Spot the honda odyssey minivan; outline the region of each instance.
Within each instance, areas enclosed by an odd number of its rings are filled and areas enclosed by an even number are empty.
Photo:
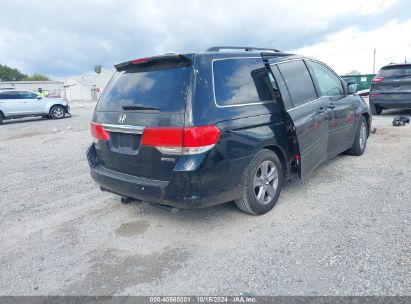
[[[128,61],[115,66],[117,71],[106,88],[96,107],[92,120],[91,129],[94,140],[87,153],[92,178],[105,190],[125,197],[181,208],[198,208],[233,201],[246,213],[260,215],[272,209],[279,197],[283,183],[295,177],[306,178],[323,162],[343,152],[358,156],[364,153],[371,124],[371,116],[366,105],[360,96],[356,95],[357,85],[353,83],[346,84],[333,70],[318,60],[281,52],[273,49],[232,47],[214,47],[205,52],[185,54],[170,54]]]

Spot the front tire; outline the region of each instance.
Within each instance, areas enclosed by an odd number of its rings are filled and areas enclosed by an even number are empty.
[[[348,150],[348,153],[352,155],[359,156],[363,154],[365,150],[368,136],[368,127],[367,122],[364,116],[360,116],[359,122],[355,135],[355,140],[353,145],[351,149]]]
[[[257,153],[245,171],[242,180],[242,190],[241,197],[236,200],[235,202],[238,208],[244,212],[253,215],[261,215],[266,213],[272,209],[278,200],[284,180],[284,175],[281,162],[276,154],[269,150],[264,149]]]
[[[66,113],[66,109],[62,106],[56,105],[57,106],[53,106],[50,110],[50,117],[53,119],[61,119],[65,117]]]
[[[3,115],[0,111],[0,126],[3,122],[3,118],[4,119]]]
[[[380,115],[382,112],[382,108],[380,106],[372,104],[370,104],[370,110],[372,115]]]

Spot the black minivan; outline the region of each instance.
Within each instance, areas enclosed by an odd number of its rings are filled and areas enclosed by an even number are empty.
[[[129,198],[181,208],[198,208],[222,203],[234,200],[239,208],[248,214],[261,215],[272,209],[278,199],[284,181],[296,177],[305,178],[324,161],[346,151],[353,155],[363,154],[371,125],[371,116],[362,98],[356,94],[357,84],[347,84],[330,68],[317,60],[263,48],[214,47],[202,53],[171,54],[128,61],[115,66],[117,71],[104,91],[96,107],[91,124],[91,129],[94,140],[87,153],[92,178],[105,190]]]

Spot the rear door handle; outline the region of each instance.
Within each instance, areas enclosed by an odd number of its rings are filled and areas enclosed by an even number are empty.
[[[327,109],[326,107],[324,108],[325,107],[320,107],[318,111],[316,112],[320,113],[324,113]]]
[[[332,102],[330,105],[329,104],[327,108],[332,109],[336,108],[335,107],[335,106]]]

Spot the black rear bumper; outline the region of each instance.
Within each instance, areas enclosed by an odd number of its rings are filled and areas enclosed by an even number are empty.
[[[398,99],[378,98],[369,98],[371,99],[369,101],[370,105],[374,105],[379,106],[385,109],[396,108],[411,108],[411,99]]]
[[[171,176],[170,180],[166,181],[157,180],[138,177],[114,171],[99,165],[96,156],[94,145],[91,145],[87,152],[87,156],[90,168],[91,177],[106,191],[148,202],[172,206],[180,208],[195,209],[219,204],[231,201],[238,197],[240,192],[240,181],[244,167],[248,162],[248,160],[232,162],[224,164],[225,169],[218,166],[211,169],[201,171],[174,171]],[[227,177],[224,172],[229,173],[232,178],[227,187]]]

